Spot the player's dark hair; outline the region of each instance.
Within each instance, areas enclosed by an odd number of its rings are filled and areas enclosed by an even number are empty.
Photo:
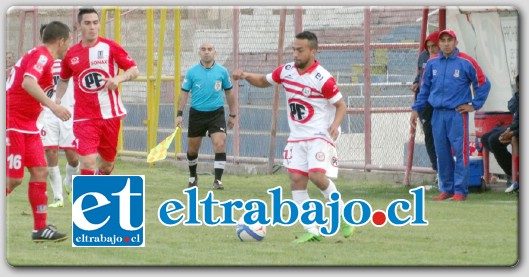
[[[309,41],[310,49],[318,49],[318,41],[317,36],[313,33],[309,31],[304,31],[300,33],[299,33],[294,37],[297,39],[305,39]]]
[[[83,15],[86,14],[90,14],[95,13],[98,17],[99,19],[99,15],[97,11],[93,8],[80,8],[78,14],[77,19],[79,24],[80,23],[81,23]]]
[[[43,37],[43,32],[47,25],[48,24],[41,24],[40,30],[39,31],[41,41]]]
[[[53,21],[49,23],[43,28],[41,26],[42,32],[42,42],[45,43],[52,43],[60,39],[63,39],[68,40],[70,37],[70,28],[65,23],[58,21]]]

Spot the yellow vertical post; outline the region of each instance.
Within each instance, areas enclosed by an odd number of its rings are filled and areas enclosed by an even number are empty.
[[[120,8],[115,8],[114,11],[114,39],[120,46],[121,44],[121,15]],[[123,124],[121,120],[120,125],[120,127],[118,135],[118,137],[117,152],[120,153],[123,149]],[[122,87],[120,83],[118,86],[118,93],[121,93]],[[119,75],[119,70],[118,73]]]
[[[103,8],[101,13],[100,28],[100,35],[101,37],[105,37],[106,23],[108,9],[107,8]]]
[[[159,117],[160,97],[161,93],[161,80],[163,59],[164,41],[165,34],[166,16],[166,8],[162,8],[160,14],[160,27],[159,31],[157,57],[157,62],[155,86],[155,91],[153,97],[153,104],[151,117],[149,121],[152,126],[152,132],[148,134],[151,138],[152,142],[153,140],[156,145],[157,138]]]
[[[154,93],[154,83],[153,79],[154,71],[154,12],[152,8],[148,8],[146,12],[147,30],[146,29],[147,55],[147,118],[144,122],[147,126],[147,151],[153,148],[156,144],[156,142],[152,135],[155,131],[152,124],[153,112],[154,105],[152,96]]]
[[[180,8],[176,8],[174,11],[174,72],[174,118],[176,118],[176,113],[178,109],[178,101],[180,94],[181,84],[181,80],[180,53],[181,49],[180,48]],[[179,129],[177,134],[175,137],[175,160],[177,154],[181,152],[181,129]]]

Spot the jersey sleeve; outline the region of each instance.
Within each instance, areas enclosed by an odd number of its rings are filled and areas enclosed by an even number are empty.
[[[28,60],[26,70],[24,73],[24,76],[28,76],[32,77],[36,80],[39,80],[42,76],[44,72],[44,70],[48,69],[52,70],[50,65],[52,61],[44,54],[43,53],[39,51],[35,51]]]
[[[337,86],[334,78],[330,77],[324,84],[321,89],[323,96],[327,99],[333,104],[335,103],[343,97],[340,91]]]
[[[119,44],[115,43],[112,44],[112,48],[113,57],[118,67],[126,71],[127,70],[133,67],[137,67],[136,63],[123,48]]]
[[[192,83],[190,70],[189,69],[186,73],[185,77],[182,83],[181,90],[188,92],[190,91],[192,87]]]
[[[284,66],[279,66],[281,67],[277,67],[273,72],[266,75],[266,77],[267,81],[271,84],[280,84],[281,82],[281,73],[283,69]]]
[[[68,55],[66,55],[63,60],[62,60],[60,65],[61,67],[59,78],[63,80],[67,80],[71,78],[72,76],[72,71],[69,65],[69,61],[70,59]]]
[[[223,89],[226,90],[231,90],[233,87],[233,85],[230,78],[229,74],[227,70],[223,70],[223,80],[222,78],[223,85]]]

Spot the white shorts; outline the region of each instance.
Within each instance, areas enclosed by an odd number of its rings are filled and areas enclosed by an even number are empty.
[[[289,171],[307,176],[309,172],[322,172],[329,178],[338,178],[338,158],[336,149],[334,145],[322,139],[312,139],[314,140],[309,140],[293,142],[288,142],[284,150],[284,157],[283,164]]]
[[[42,112],[44,113],[43,120],[43,127],[40,133],[44,149],[50,149],[57,148],[65,150],[66,149],[76,149],[75,145],[76,139],[73,133],[73,119],[63,122],[50,111],[47,110]]]

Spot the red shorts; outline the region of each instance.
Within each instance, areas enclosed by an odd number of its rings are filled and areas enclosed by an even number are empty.
[[[85,156],[98,153],[105,161],[113,162],[117,153],[118,134],[119,134],[121,120],[118,116],[117,118],[105,119],[96,119],[74,122],[73,128],[74,134],[77,139],[77,143],[76,147],[77,151],[80,156]]]
[[[12,178],[23,178],[24,174],[24,167],[46,167],[47,163],[45,157],[44,150],[40,136],[38,133],[34,134],[30,134],[13,131],[6,131],[6,169],[7,177]]]

